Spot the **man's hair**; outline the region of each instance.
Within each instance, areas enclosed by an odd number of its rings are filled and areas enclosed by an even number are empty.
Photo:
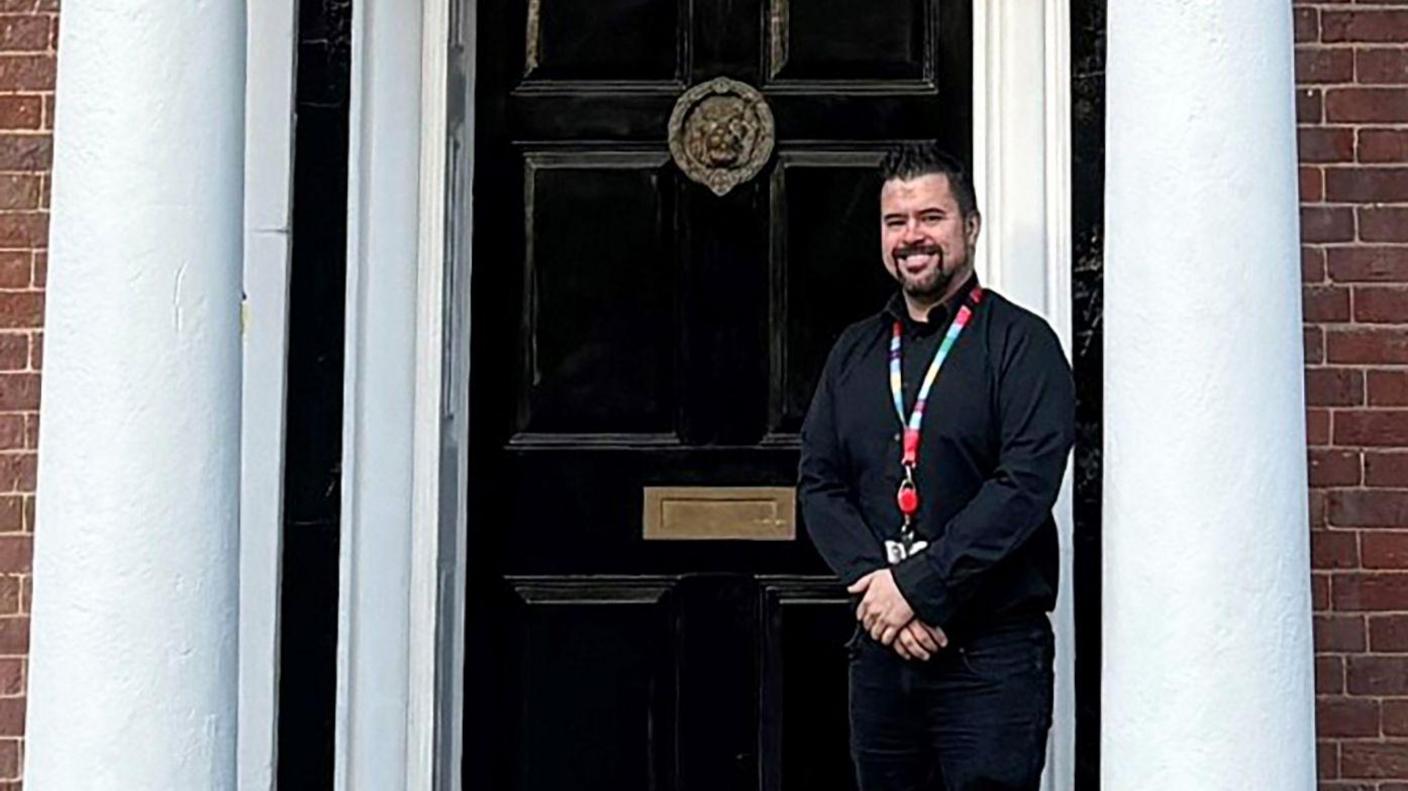
[[[882,183],[894,180],[910,180],[929,175],[945,175],[963,216],[969,216],[977,212],[977,199],[971,178],[960,160],[932,143],[908,143],[896,147],[887,154],[880,165]]]

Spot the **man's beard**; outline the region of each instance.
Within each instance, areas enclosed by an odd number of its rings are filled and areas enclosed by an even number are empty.
[[[913,299],[923,302],[937,302],[946,292],[953,279],[953,273],[945,269],[945,256],[942,248],[936,245],[920,245],[896,248],[893,255],[896,275],[905,294]],[[906,273],[901,259],[912,253],[938,256],[936,267],[921,274],[922,280],[918,280]]]

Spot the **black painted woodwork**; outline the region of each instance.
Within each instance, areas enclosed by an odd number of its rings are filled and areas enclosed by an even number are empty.
[[[283,533],[280,584],[280,641],[277,719],[277,786],[283,789],[332,788],[334,771],[343,372],[345,309],[346,239],[352,0],[298,0],[299,16],[289,295]]]
[[[853,624],[844,596],[801,531],[795,542],[644,541],[641,522],[644,486],[789,486],[795,483],[798,429],[828,349],[844,326],[876,310],[894,287],[880,264],[876,163],[896,140],[936,140],[967,157],[971,131],[971,13],[969,3],[929,0],[479,0],[470,334],[469,534],[464,729],[465,787],[498,791],[582,789],[700,791],[852,788],[846,729],[845,643]],[[671,160],[666,135],[675,98],[689,87],[719,75],[745,81],[764,93],[776,119],[776,152],[761,174],[721,197],[687,179]]]

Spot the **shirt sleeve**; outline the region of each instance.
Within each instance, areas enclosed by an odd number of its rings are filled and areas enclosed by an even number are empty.
[[[935,626],[945,626],[972,595],[984,573],[1023,545],[1048,517],[1057,497],[1074,437],[1075,390],[1070,368],[1054,334],[1043,322],[1025,332],[1016,327],[999,369],[997,402],[1001,441],[997,469],[982,485],[974,499],[951,519],[941,540],[894,567],[895,583],[921,620]]]
[[[864,575],[886,566],[882,545],[866,525],[855,503],[855,496],[847,479],[844,452],[836,432],[834,392],[834,382],[839,364],[837,348],[832,350],[802,427],[798,491],[803,520],[812,541],[826,562],[847,586]]]

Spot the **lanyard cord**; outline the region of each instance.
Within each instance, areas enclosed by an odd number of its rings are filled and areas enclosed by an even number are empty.
[[[902,321],[894,322],[889,354],[890,386],[896,413],[903,427],[902,460],[905,477],[901,483],[897,498],[900,509],[904,516],[904,532],[912,535],[912,515],[918,511],[918,495],[913,476],[917,462],[920,439],[920,430],[929,393],[947,356],[970,319],[977,304],[982,300],[983,292],[980,285],[971,291],[965,304],[961,307],[947,331],[929,366],[917,395],[914,406],[907,420],[904,414],[901,366]]]

